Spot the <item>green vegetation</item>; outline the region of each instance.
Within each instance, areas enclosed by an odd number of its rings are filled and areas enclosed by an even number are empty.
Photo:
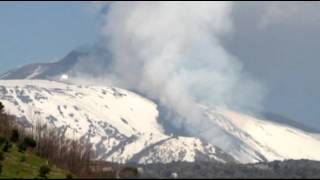
[[[7,141],[6,138],[0,136],[0,147],[2,145]]]
[[[39,174],[39,171],[42,166],[47,164],[47,160],[39,157],[29,152],[25,152],[23,153],[18,151],[18,148],[14,145],[9,149],[7,153],[3,153],[4,159],[1,163],[2,165],[2,171],[0,174],[0,178],[37,178]],[[58,168],[54,165],[49,163],[49,167],[51,171],[48,173],[47,177],[51,179],[51,178],[55,178],[64,179],[68,173]],[[23,159],[25,160],[20,160]]]
[[[38,174],[39,177],[47,179],[49,177],[47,177],[51,170],[49,166],[45,165],[42,165],[39,169],[39,176]]]
[[[46,178],[63,179],[69,174],[70,174],[67,170],[63,170],[50,162],[52,162],[49,158],[41,156],[35,152],[38,142],[31,133],[27,134],[24,128],[18,125],[15,120],[15,117],[5,113],[3,104],[0,101],[0,179],[6,178],[7,179],[17,179]],[[44,148],[46,146],[43,144]]]
[[[25,137],[22,142],[19,142],[18,144],[18,148],[19,152],[23,152],[27,150],[27,148],[35,148],[36,146],[36,142],[33,138],[29,137]]]
[[[15,142],[15,143],[19,141],[20,135],[19,130],[18,129],[14,129],[11,131],[11,135],[10,140],[11,142]]]
[[[73,175],[71,174],[67,174],[66,177],[66,179],[73,179]]]
[[[1,150],[0,153],[0,162],[4,160],[4,154]]]
[[[82,142],[81,139],[68,139],[61,135],[58,130],[53,127],[49,127],[46,123],[42,123],[40,119],[34,121],[31,128],[27,128],[23,124],[19,123],[14,115],[9,114],[4,111],[4,106],[0,101],[0,178],[13,179],[17,178],[22,179],[28,179],[35,178],[39,179],[48,178],[62,179],[85,178],[102,178],[106,179],[110,178],[114,179],[118,176],[126,178],[135,178],[137,175],[137,170],[132,167],[129,168],[125,165],[117,165],[104,162],[94,161],[93,159],[92,145],[87,142]]]
[[[9,148],[11,148],[12,144],[11,146],[11,143],[8,141],[7,140],[2,148],[3,153],[4,152],[8,152]]]

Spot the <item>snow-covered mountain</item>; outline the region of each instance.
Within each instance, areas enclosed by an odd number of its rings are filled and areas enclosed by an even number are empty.
[[[72,51],[65,57],[61,60],[57,62],[49,63],[40,63],[27,65],[10,71],[0,76],[0,79],[41,79],[52,78],[56,76],[57,75],[62,74],[68,71],[79,61],[79,57],[86,54],[79,52],[81,51]]]
[[[97,159],[118,162],[130,162],[147,163],[180,161],[213,160],[224,162],[234,161],[232,157],[224,153],[218,148],[203,141],[197,138],[172,136],[166,135],[157,120],[158,114],[157,106],[151,101],[132,92],[114,87],[103,87],[85,86],[66,84],[52,81],[38,80],[2,80],[0,83],[0,101],[4,103],[8,112],[17,116],[20,123],[29,128],[39,120],[59,129],[62,135],[69,138],[80,138],[93,144]]]
[[[69,138],[78,138],[89,141],[93,144],[98,159],[117,162],[130,162],[147,163],[180,161],[215,160],[223,162],[238,161],[244,163],[272,160],[293,159],[307,159],[320,160],[320,143],[319,134],[311,133],[286,125],[257,118],[237,112],[220,108],[211,108],[203,106],[203,115],[232,138],[232,148],[222,150],[213,144],[208,143],[196,137],[185,137],[166,134],[158,120],[159,114],[158,107],[154,102],[132,92],[114,87],[90,86],[77,85],[45,80],[0,80],[0,101],[4,103],[8,112],[16,115],[21,123],[29,127],[37,120],[42,120],[61,130],[62,134]]]
[[[214,144],[209,144],[198,137],[194,137],[184,133],[178,133],[179,135],[172,135],[168,131],[168,127],[161,120],[162,110],[156,103],[132,92],[114,87],[103,87],[66,84],[65,82],[72,82],[72,77],[76,77],[77,72],[85,73],[90,70],[89,74],[93,77],[98,76],[96,73],[108,70],[108,66],[110,54],[102,48],[93,47],[86,50],[75,50],[59,61],[54,63],[28,65],[8,72],[0,76],[0,95],[0,99],[6,106],[9,112],[18,116],[20,123],[30,127],[35,120],[40,119],[60,129],[64,136],[71,138],[81,138],[94,144],[98,159],[119,162],[125,162],[130,161],[142,163],[206,160],[216,160],[224,162],[235,161],[245,163],[281,159],[307,159],[320,160],[320,134],[314,131],[309,133],[309,129],[284,118],[264,119],[225,109],[214,107],[201,106],[203,110],[203,117],[229,137],[228,148],[222,147],[223,151]],[[273,118],[274,114],[265,117]],[[58,82],[52,80],[64,81]]]
[[[105,49],[98,46],[88,47],[81,49],[77,49],[73,50],[64,57],[56,62],[46,63],[38,63],[26,65],[9,71],[5,73],[0,75],[0,79],[10,80],[19,79],[40,79],[59,80],[62,75],[68,74],[68,76],[76,76],[77,71],[81,71],[81,73],[87,73],[95,77],[94,71],[98,73],[102,71],[107,69],[109,63],[110,55]],[[95,64],[99,64],[98,66]]]
[[[274,122],[264,119],[259,119],[249,115],[225,109],[206,109],[206,114],[212,121],[238,141],[228,152],[230,154],[239,161],[245,163],[264,161],[292,159],[303,159],[320,160],[320,143],[319,134],[304,131],[300,129],[287,125]]]

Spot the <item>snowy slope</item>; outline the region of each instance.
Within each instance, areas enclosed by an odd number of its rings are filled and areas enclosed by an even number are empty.
[[[222,162],[233,161],[233,158],[223,152],[214,146],[206,143],[197,138],[187,137],[175,137],[166,135],[157,121],[158,113],[157,106],[151,101],[129,91],[113,87],[103,87],[85,86],[66,84],[52,81],[40,80],[0,80],[0,101],[4,103],[8,112],[17,116],[19,121],[26,126],[31,127],[38,119],[62,130],[64,136],[70,138],[80,138],[84,140],[89,140],[94,146],[94,150],[96,151],[97,159],[118,162],[132,162],[147,163],[181,161],[194,161],[198,159],[207,160],[217,160]]]
[[[241,162],[253,162],[266,160],[270,161],[274,160],[295,159],[305,159],[320,160],[320,143],[319,134],[306,132],[296,128],[266,120],[260,119],[244,114],[237,112],[224,109],[212,110],[207,110],[207,114],[216,124],[241,142],[237,149],[233,149],[228,152]]]
[[[313,159],[320,160],[320,141],[315,138],[315,136],[309,133],[302,131],[298,129],[266,121],[265,120],[255,119],[249,116],[234,112],[228,111],[224,113],[224,114],[231,119],[234,124],[242,130],[249,134],[252,137],[263,147],[262,152],[268,160],[283,159]]]
[[[38,119],[62,129],[63,135],[69,138],[79,138],[90,141],[94,146],[98,159],[119,162],[127,162],[150,163],[161,162],[166,163],[175,161],[216,160],[224,162],[237,161],[244,163],[289,159],[305,159],[320,160],[320,134],[311,133],[286,125],[258,118],[222,108],[209,108],[202,105],[204,117],[231,137],[228,148],[223,148],[223,152],[213,144],[209,144],[196,137],[183,137],[167,135],[157,119],[159,114],[157,105],[151,101],[132,92],[114,87],[82,86],[43,80],[0,80],[0,101],[4,103],[8,112],[17,115],[20,122],[29,127]]]

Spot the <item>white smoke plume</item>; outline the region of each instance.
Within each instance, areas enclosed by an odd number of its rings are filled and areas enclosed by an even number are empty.
[[[212,106],[219,106],[246,109],[259,107],[262,96],[261,86],[243,72],[243,68],[241,62],[227,52],[221,44],[221,38],[229,34],[233,30],[231,18],[232,2],[113,2],[107,4],[108,8],[107,13],[103,15],[104,22],[102,32],[107,41],[107,48],[111,51],[113,62],[106,77],[117,86],[136,90],[159,102],[183,118],[171,118],[172,124],[184,125],[191,134],[196,135],[211,141],[218,141],[216,128],[203,118],[201,108],[196,104],[206,104]],[[221,136],[219,141],[224,141]]]

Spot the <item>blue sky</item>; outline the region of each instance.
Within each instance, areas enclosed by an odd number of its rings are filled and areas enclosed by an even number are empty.
[[[93,13],[89,10],[88,2],[0,2],[0,74],[15,67],[35,62],[45,62],[57,60],[76,47],[87,44],[91,44],[95,42],[97,38],[97,32],[98,28],[97,19]]]

